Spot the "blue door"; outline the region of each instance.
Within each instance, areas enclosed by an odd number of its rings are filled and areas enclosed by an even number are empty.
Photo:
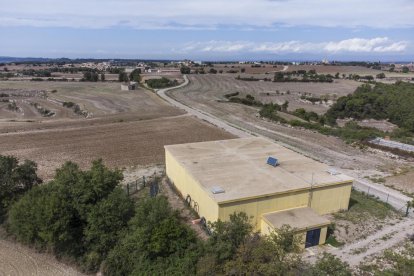
[[[312,247],[310,246],[315,246],[319,244],[320,236],[321,229],[319,228],[317,229],[307,231],[306,235],[306,239],[305,248]]]

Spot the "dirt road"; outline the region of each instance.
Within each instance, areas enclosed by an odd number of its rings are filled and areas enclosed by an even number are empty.
[[[186,105],[170,97],[165,92],[177,89],[186,86],[189,82],[188,77],[184,74],[184,83],[176,87],[172,88],[161,89],[157,91],[158,95],[169,103],[179,108],[184,110],[191,115],[196,117],[204,121],[206,121],[238,137],[251,137],[252,135],[247,131],[243,129],[239,129],[236,127],[231,125],[227,122],[225,122],[218,118],[210,114],[197,109]]]

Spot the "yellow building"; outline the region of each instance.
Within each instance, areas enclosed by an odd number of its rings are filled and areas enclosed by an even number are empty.
[[[303,246],[307,247],[324,243],[326,238],[327,226],[331,223],[322,215],[348,209],[353,178],[335,172],[326,165],[299,154],[266,139],[257,137],[165,146],[166,170],[167,175],[176,188],[198,213],[208,221],[227,220],[232,213],[242,211],[251,217],[255,228],[265,234],[285,224],[292,226],[303,236]]]

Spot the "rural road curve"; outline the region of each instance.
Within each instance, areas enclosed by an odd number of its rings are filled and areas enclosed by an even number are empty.
[[[220,119],[212,115],[197,109],[188,106],[181,103],[170,97],[165,93],[168,91],[178,89],[185,86],[189,83],[188,76],[184,75],[184,81],[181,85],[170,88],[161,89],[156,91],[159,96],[171,104],[179,108],[184,110],[190,114],[202,120],[210,123],[222,129],[223,129],[232,134],[239,137],[250,137],[255,136],[247,131],[228,124]]]

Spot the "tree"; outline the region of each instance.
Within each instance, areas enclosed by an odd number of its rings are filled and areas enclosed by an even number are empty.
[[[125,71],[120,71],[122,72],[119,72],[118,79],[119,82],[128,82],[129,79],[127,73],[123,72]]]
[[[103,267],[103,272],[108,275],[191,275],[195,274],[195,264],[198,257],[197,248],[199,247],[195,233],[186,225],[181,222],[178,212],[171,209],[167,199],[163,196],[159,196],[154,198],[146,198],[140,201],[137,206],[135,216],[132,218],[128,232],[109,254]]]
[[[212,231],[212,235],[208,241],[207,247],[210,252],[214,255],[218,263],[222,263],[224,261],[229,259],[233,256],[237,249],[244,241],[247,236],[253,232],[253,228],[246,213],[241,212],[230,215],[229,221],[223,221],[219,220],[213,223],[210,223],[210,227]]]
[[[181,74],[190,74],[191,72],[191,71],[190,67],[186,66],[182,66],[180,69]]]
[[[0,221],[1,221],[5,211],[7,210],[11,203],[17,199],[21,195],[29,190],[34,186],[42,182],[40,178],[37,175],[37,165],[34,161],[26,160],[20,165],[16,157],[10,156],[6,156],[0,155]]]
[[[96,271],[109,250],[116,244],[133,213],[132,202],[122,189],[117,187],[123,175],[117,170],[110,170],[103,165],[102,160],[93,161],[91,169],[86,171],[80,170],[77,164],[70,162],[65,163],[62,167],[57,170],[55,178],[49,183],[35,187],[25,194],[15,203],[10,208],[8,219],[8,230],[21,242],[35,246],[40,249],[48,249],[61,256],[71,257],[79,262],[85,270]]]
[[[93,271],[99,268],[100,263],[105,259],[108,253],[118,241],[122,235],[123,231],[127,226],[128,221],[134,214],[133,202],[129,199],[127,194],[120,188],[115,188],[108,196],[92,207],[86,218],[87,222],[84,232],[86,245],[88,252],[83,260],[84,266],[88,271]]]
[[[384,79],[386,77],[384,73],[380,73],[376,75],[376,78],[380,79]]]
[[[403,66],[402,68],[402,72],[404,73],[408,73],[409,72],[409,68],[407,66]]]
[[[141,71],[141,69],[135,69],[130,73],[129,78],[130,81],[139,82],[141,81],[141,75],[140,77]]]
[[[285,101],[281,106],[282,111],[286,112],[288,108],[289,104],[289,103],[286,99]]]
[[[317,261],[311,270],[311,271],[310,275],[319,276],[328,276],[332,275],[339,276],[351,276],[352,274],[348,264],[344,262],[343,262],[338,258],[331,254],[324,252],[322,256]]]
[[[286,225],[266,236],[259,236],[258,234],[254,234],[247,237],[245,242],[240,245],[233,259],[229,261],[225,264],[225,274],[238,275],[242,274],[247,275],[296,275],[302,264],[301,256],[299,255],[300,249],[299,243],[300,237],[295,235],[295,230]]]

